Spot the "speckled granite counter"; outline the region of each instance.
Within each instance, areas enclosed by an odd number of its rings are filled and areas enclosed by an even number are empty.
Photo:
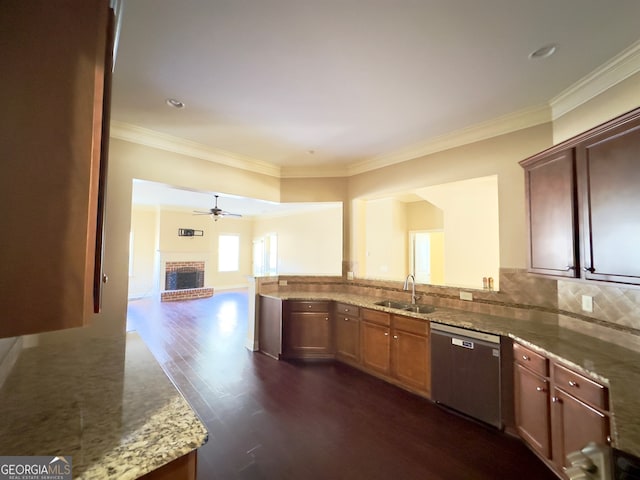
[[[607,386],[610,391],[610,405],[612,412],[612,427],[613,447],[640,457],[640,353],[585,335],[559,327],[556,322],[550,322],[548,315],[537,317],[535,312],[531,312],[528,320],[515,319],[479,314],[467,311],[436,307],[435,312],[428,314],[418,314],[377,306],[373,303],[381,299],[351,294],[324,292],[287,292],[268,295],[282,299],[317,300],[321,299],[345,302],[362,307],[392,312],[440,323],[457,326],[510,337],[532,348],[553,359],[559,360],[579,371],[591,376]]]
[[[202,446],[207,441],[207,431],[193,410],[171,382],[136,332],[119,337],[95,338],[80,329],[42,334],[38,346],[23,349],[10,375],[0,389],[0,455],[52,455],[72,456],[73,479],[134,479],[158,468]]]

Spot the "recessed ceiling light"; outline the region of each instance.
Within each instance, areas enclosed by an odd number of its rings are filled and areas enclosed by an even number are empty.
[[[171,107],[179,109],[185,108],[185,104],[181,101],[174,98],[169,98],[167,99],[166,100],[166,104]]]
[[[553,44],[549,44],[538,49],[534,51],[529,54],[529,59],[540,59],[547,58],[554,54],[557,49],[557,45]]]

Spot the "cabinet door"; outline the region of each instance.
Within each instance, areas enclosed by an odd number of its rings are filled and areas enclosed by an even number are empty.
[[[515,362],[514,370],[515,404],[516,427],[521,437],[544,458],[551,459],[549,396],[549,381],[531,372],[519,364]]]
[[[569,149],[538,160],[531,164],[525,166],[525,181],[529,234],[529,253],[528,264],[530,272],[567,277],[575,277],[579,275],[576,238],[575,233],[576,223],[574,167],[574,149]]]
[[[638,247],[640,236],[640,211],[637,207],[640,203],[640,118],[589,140],[578,147],[578,173],[580,205],[582,210],[581,225],[583,252],[584,278],[588,279],[635,284],[640,284],[640,251]]]
[[[428,337],[408,332],[398,330],[394,330],[392,347],[393,369],[393,373],[396,378],[409,387],[415,388],[422,391],[428,392],[430,387],[430,361],[429,344]]]
[[[283,353],[287,356],[322,356],[331,352],[331,334],[329,316],[328,312],[290,312],[283,325]]]
[[[94,310],[94,275],[103,117],[108,101],[103,97],[105,80],[109,78],[108,62],[109,0],[68,0],[61,2],[38,0],[3,0],[0,18],[0,44],[2,48],[2,70],[0,90],[11,93],[12,101],[6,102],[0,114],[0,127],[3,137],[0,148],[0,203],[3,207],[2,228],[4,233],[0,239],[0,262],[3,268],[0,283],[0,302],[5,320],[0,327],[0,337],[47,331],[80,326],[89,322]]]
[[[594,442],[600,445],[608,445],[610,432],[609,425],[609,417],[603,413],[591,407],[560,389],[554,388],[551,413],[552,417],[552,428],[553,462],[559,468],[567,466],[566,455],[583,448],[590,442]]]
[[[335,337],[335,352],[338,359],[355,362],[359,362],[360,342],[360,321],[358,318],[345,315],[336,315],[335,326],[336,326]]]
[[[273,358],[279,359],[281,351],[282,321],[282,301],[276,298],[261,296],[259,298],[259,305],[258,346],[260,351]]]
[[[364,321],[361,321],[362,362],[363,366],[372,370],[389,375],[390,371],[390,331],[389,327],[384,326]]]

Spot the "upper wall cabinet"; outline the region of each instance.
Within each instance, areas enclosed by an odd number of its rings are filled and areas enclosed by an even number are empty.
[[[2,208],[0,246],[0,338],[85,325],[95,310],[94,283],[100,282],[100,189],[103,185],[108,134],[106,134],[112,49],[113,15],[107,0],[67,0],[60,2],[45,0],[3,0],[0,18],[0,44],[2,48],[2,72],[0,86],[5,98],[0,116],[0,204]]]
[[[526,166],[525,185],[529,231],[529,268],[531,272],[568,277],[574,277],[578,269],[578,253],[576,247],[576,227],[575,166],[573,149],[566,149],[542,157],[535,162]]]
[[[640,108],[520,162],[525,171],[529,236],[529,272],[542,274],[640,285],[640,251],[637,247],[640,240],[640,171]]]

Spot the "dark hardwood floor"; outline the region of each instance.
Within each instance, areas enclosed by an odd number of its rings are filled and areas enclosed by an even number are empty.
[[[208,299],[166,303],[147,299],[129,302],[128,328],[138,331],[163,367],[207,425],[210,434],[208,443],[198,451],[198,480],[233,479],[260,480],[366,479],[491,480],[498,479],[551,480],[556,478],[521,442],[494,429],[457,416],[421,398],[339,363],[319,363],[309,364],[279,361],[245,349],[247,308],[246,292],[230,290]]]

